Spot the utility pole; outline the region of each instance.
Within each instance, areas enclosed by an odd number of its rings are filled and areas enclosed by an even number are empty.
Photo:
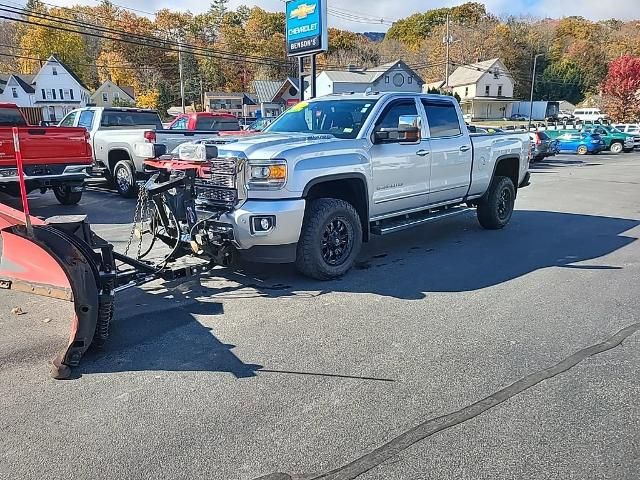
[[[544,55],[541,53],[535,55],[533,64],[532,75],[531,87],[530,100],[530,108],[528,122],[528,130],[531,130],[532,121],[533,107],[533,101],[535,81],[536,74],[537,62],[537,58]]]
[[[178,48],[179,69],[180,89],[181,100],[182,108],[182,113],[184,114],[186,113],[185,92],[183,76],[182,50],[182,45],[183,44],[179,43]]]
[[[203,79],[201,75],[200,78],[200,90],[201,104],[201,108],[203,112],[206,111],[205,105],[204,102],[204,92]]]
[[[450,59],[450,46],[452,42],[452,38],[450,34],[450,18],[448,13],[446,19],[446,30],[445,37],[443,41],[446,47],[445,72],[445,87],[448,91],[449,85],[449,81]]]

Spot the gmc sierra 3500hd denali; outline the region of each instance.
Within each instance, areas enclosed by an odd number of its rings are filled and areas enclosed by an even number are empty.
[[[363,244],[372,234],[383,235],[477,208],[478,221],[485,229],[501,229],[511,218],[518,189],[529,184],[529,162],[530,142],[528,132],[470,136],[457,103],[451,96],[393,93],[367,93],[328,96],[297,104],[282,115],[260,135],[236,139],[214,138],[202,142],[215,146],[206,160],[206,189],[196,189],[199,234],[192,241],[233,249],[250,261],[277,263],[295,262],[299,271],[315,279],[329,279],[345,274],[352,266]]]

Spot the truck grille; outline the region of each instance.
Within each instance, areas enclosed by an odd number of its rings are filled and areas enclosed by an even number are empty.
[[[210,160],[205,168],[201,169],[201,177],[196,179],[195,184],[198,207],[203,208],[230,210],[238,204],[240,197],[238,187],[243,179],[241,177],[244,167],[244,162],[234,157],[232,158],[221,158]]]

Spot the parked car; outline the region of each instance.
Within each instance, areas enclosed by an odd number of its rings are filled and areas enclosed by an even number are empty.
[[[468,211],[468,205],[476,207],[479,223],[486,229],[501,229],[510,221],[518,189],[529,184],[529,137],[527,133],[510,133],[482,136],[469,136],[458,102],[448,96],[388,92],[384,93],[330,95],[299,103],[285,112],[261,134],[213,145],[215,153],[210,158],[206,148],[200,149],[200,160],[211,160],[206,192],[201,197],[217,214],[209,220],[216,234],[199,236],[198,241],[208,242],[207,248],[230,249],[250,261],[277,263],[295,262],[298,270],[309,277],[326,280],[344,275],[353,265],[364,243],[373,235],[385,235]]]
[[[640,149],[640,135],[634,135],[625,133],[611,126],[605,125],[599,125],[597,126],[583,129],[582,131],[598,134],[604,142],[607,149],[616,154],[623,152],[631,152],[637,145]]]
[[[204,132],[181,130],[170,130],[164,129],[158,112],[154,110],[127,108],[86,107],[72,111],[60,122],[60,126],[84,127],[89,133],[94,157],[93,173],[102,175],[113,181],[120,195],[127,197],[135,197],[137,190],[136,179],[143,171],[143,160],[155,157],[157,144],[165,145],[168,151],[187,141],[202,138],[210,138],[213,132]]]
[[[238,118],[231,114],[227,113],[203,112],[194,112],[180,115],[167,127],[171,130],[183,130],[207,132],[216,132],[222,135],[227,134],[241,134],[243,131],[240,125]]]
[[[548,136],[544,131],[536,131],[529,134],[532,144],[532,151],[531,155],[532,161],[539,161],[545,158],[556,154],[557,141]]]
[[[574,110],[573,114],[576,119],[583,122],[602,122],[606,119],[606,115],[599,109],[595,108],[581,108]]]
[[[634,149],[640,149],[640,124],[636,123],[634,124],[619,124],[613,125],[615,128],[627,134],[630,134],[634,136]]]
[[[48,190],[52,190],[57,200],[64,205],[77,204],[82,198],[87,169],[92,165],[93,159],[88,135],[85,128],[29,126],[18,106],[10,103],[0,103],[0,190],[12,196],[19,196],[19,182],[12,128],[17,127],[21,153],[22,153],[26,187],[28,192],[39,190],[43,193]]]
[[[512,114],[509,118],[509,120],[514,121],[527,121],[529,120],[529,116],[521,114]]]
[[[576,119],[575,115],[571,112],[563,110],[559,110],[559,112],[557,116],[558,121],[565,122],[567,122],[572,121]]]
[[[565,133],[557,137],[556,139],[558,143],[557,146],[558,151],[565,151],[574,152],[580,155],[584,155],[588,153],[598,154],[606,148],[605,142],[596,133],[578,132],[571,132],[569,133]]]

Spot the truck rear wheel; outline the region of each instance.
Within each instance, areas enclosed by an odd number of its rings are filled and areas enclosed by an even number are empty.
[[[116,189],[120,195],[126,198],[135,198],[137,191],[137,186],[135,180],[135,169],[133,163],[129,160],[120,160],[115,166],[113,170],[113,176]]]
[[[512,180],[508,177],[500,176],[496,176],[492,182],[485,198],[478,204],[477,213],[478,221],[483,228],[492,230],[501,229],[509,223],[514,209],[516,194],[515,187]]]
[[[362,225],[358,214],[351,204],[343,200],[327,198],[321,198],[311,202],[307,209],[297,250],[296,268],[304,275],[319,280],[327,280],[344,275],[353,265],[360,251],[362,244]]]
[[[82,197],[83,193],[82,191],[78,192],[73,192],[69,186],[59,186],[53,188],[53,192],[56,198],[60,204],[65,205],[75,205],[79,203]]]

